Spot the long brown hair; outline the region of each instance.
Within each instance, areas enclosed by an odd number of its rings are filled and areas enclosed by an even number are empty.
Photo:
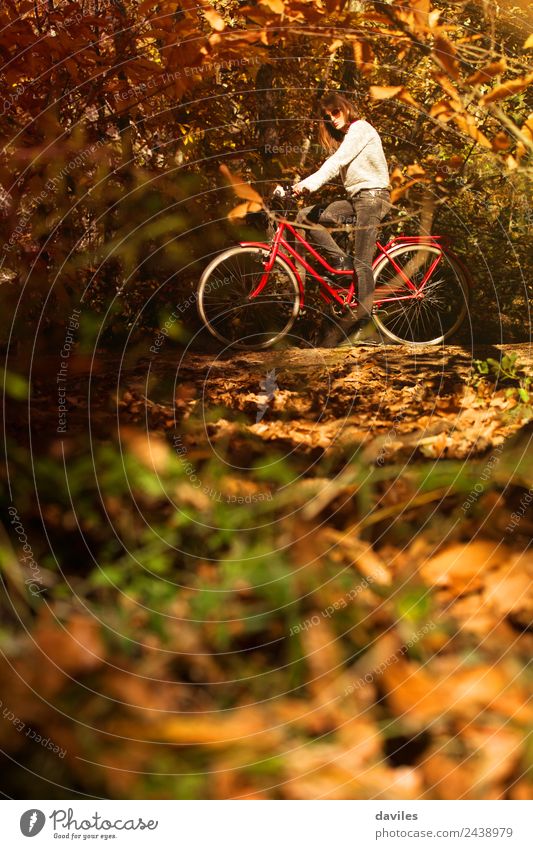
[[[319,126],[319,140],[321,144],[328,152],[332,152],[338,148],[343,139],[345,134],[344,130],[337,130],[333,125],[329,118],[325,117],[325,110],[342,109],[347,118],[348,124],[358,120],[359,116],[355,105],[345,97],[337,92],[329,92],[320,99],[319,107],[322,112],[322,119]]]

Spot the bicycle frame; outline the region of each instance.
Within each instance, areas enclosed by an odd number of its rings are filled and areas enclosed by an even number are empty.
[[[249,298],[257,297],[267,284],[270,272],[278,255],[289,266],[297,279],[300,295],[301,304],[303,307],[305,294],[304,287],[299,271],[291,257],[298,261],[320,284],[320,296],[329,304],[333,299],[343,306],[356,307],[357,303],[355,296],[355,271],[339,271],[331,266],[297,231],[291,222],[282,219],[271,243],[245,241],[238,243],[243,247],[259,247],[270,253],[265,265],[265,270],[255,290],[250,294]],[[393,267],[413,294],[381,298],[375,302],[376,307],[384,303],[423,297],[423,290],[439,262],[442,255],[442,236],[394,236],[385,246],[376,240],[378,253],[372,265],[373,269],[385,255]],[[390,254],[390,250],[404,244],[425,244],[437,247],[441,250],[428,269],[418,287],[408,277]],[[318,273],[283,236],[287,229],[321,265],[326,271],[339,277],[350,276],[351,282],[347,288],[335,288]]]

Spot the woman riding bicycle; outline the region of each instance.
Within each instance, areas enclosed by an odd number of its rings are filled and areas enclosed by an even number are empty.
[[[329,264],[340,270],[355,269],[358,283],[358,307],[356,320],[349,314],[330,328],[323,340],[322,345],[333,346],[348,332],[359,329],[361,339],[366,335],[363,329],[371,320],[374,286],[372,266],[379,223],[391,208],[388,168],[379,134],[366,120],[359,118],[355,107],[348,99],[334,91],[323,97],[320,103],[323,115],[319,130],[320,143],[328,152],[334,151],[317,171],[293,186],[293,193],[314,192],[338,175],[341,179],[349,199],[336,201],[326,206],[316,205],[301,209],[296,220],[319,225],[309,231],[308,241],[321,252],[328,254]],[[354,259],[344,253],[325,227],[355,223]]]

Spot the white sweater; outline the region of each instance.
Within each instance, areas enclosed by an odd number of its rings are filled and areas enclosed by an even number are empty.
[[[359,191],[366,188],[389,188],[389,173],[379,134],[367,121],[361,119],[352,123],[339,147],[323,164],[317,171],[301,181],[299,185],[312,193],[339,174],[348,195],[352,197]]]

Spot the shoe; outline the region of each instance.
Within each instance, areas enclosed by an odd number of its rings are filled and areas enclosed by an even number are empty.
[[[373,338],[375,329],[373,323],[370,321],[359,321],[355,330],[346,342],[347,345],[362,346],[379,346],[383,344],[380,339]]]
[[[329,328],[321,342],[321,347],[325,347],[348,348],[354,346],[358,347],[362,346],[377,347],[383,344],[381,339],[372,338],[375,330],[373,323],[369,321],[354,320],[353,316],[346,316]]]

